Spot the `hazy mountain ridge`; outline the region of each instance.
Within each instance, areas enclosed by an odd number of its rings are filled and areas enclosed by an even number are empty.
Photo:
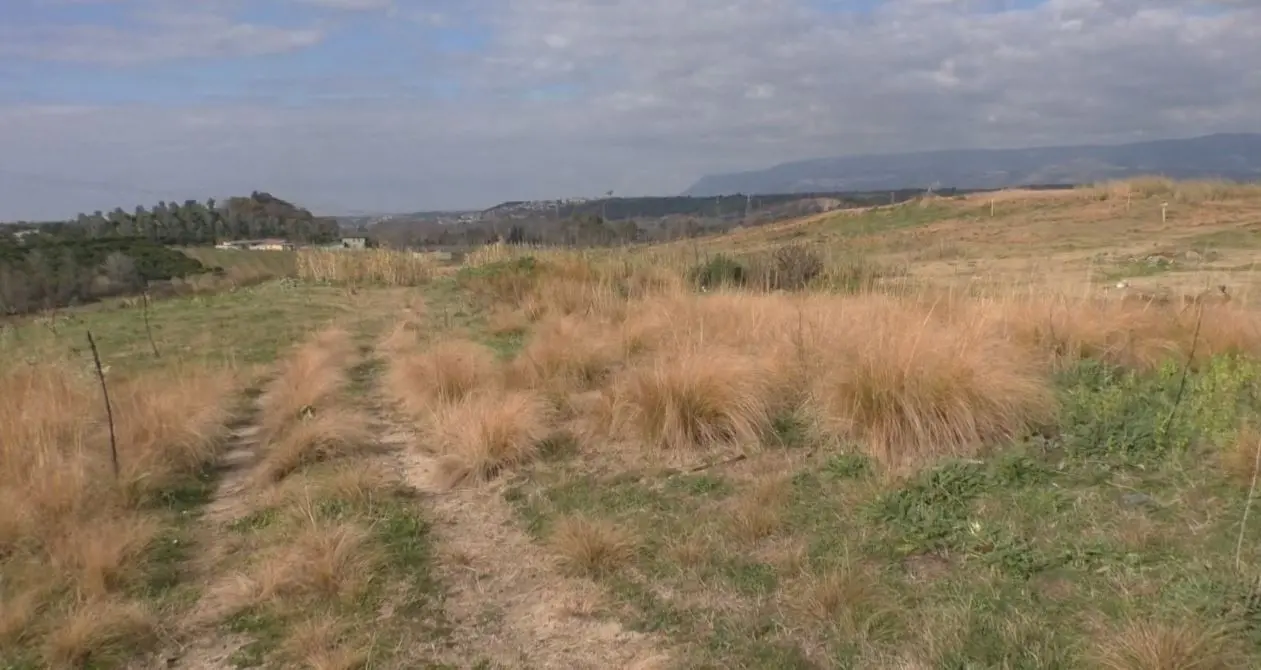
[[[1239,180],[1261,180],[1261,133],[1222,133],[1186,139],[1160,140],[1114,145],[1089,145],[1010,149],[967,149],[880,155],[843,156],[790,162],[760,170],[704,176],[682,194],[688,196],[708,197],[736,193],[790,193],[826,191],[866,191],[945,186],[966,189],[991,189],[1042,183],[1083,183],[1157,173],[1177,179],[1220,178]]]

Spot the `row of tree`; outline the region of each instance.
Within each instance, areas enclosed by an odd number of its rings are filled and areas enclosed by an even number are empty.
[[[40,224],[37,228],[43,233],[62,239],[138,238],[160,244],[188,246],[212,245],[221,241],[235,239],[281,238],[297,243],[321,244],[336,241],[341,232],[335,219],[315,216],[309,211],[263,192],[254,192],[248,197],[234,197],[221,204],[210,198],[204,203],[189,199],[182,204],[160,202],[151,208],[138,205],[132,213],[119,208],[107,213],[80,214],[75,220]]]

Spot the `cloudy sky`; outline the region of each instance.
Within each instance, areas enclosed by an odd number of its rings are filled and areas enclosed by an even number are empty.
[[[758,168],[793,159],[926,148],[1030,146],[1188,136],[1216,131],[1261,131],[1261,0],[303,0],[0,0],[0,220],[66,217],[82,210],[267,190],[326,214],[488,206],[502,200],[580,195],[678,193],[704,173]]]

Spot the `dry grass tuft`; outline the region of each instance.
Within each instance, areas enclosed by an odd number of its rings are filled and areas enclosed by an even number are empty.
[[[115,410],[117,438],[122,450],[120,456],[123,478],[132,495],[144,498],[173,485],[175,479],[196,472],[213,460],[222,446],[233,410],[228,400],[240,385],[240,376],[231,370],[212,370],[184,367],[171,370],[161,376],[148,376],[120,385],[111,395]],[[103,433],[94,446],[103,452],[107,450],[107,436]]]
[[[331,408],[322,410],[294,424],[282,434],[264,446],[265,452],[257,467],[258,475],[268,481],[277,482],[304,466],[349,455],[370,445],[373,440],[373,433],[366,417],[361,411],[345,408]]]
[[[771,408],[768,396],[770,389],[766,365],[752,356],[735,351],[715,348],[706,351],[685,351],[628,368],[615,383],[614,424],[620,429],[643,440],[649,445],[674,450],[711,447],[724,444],[753,445],[758,443],[771,423]]]
[[[0,599],[0,645],[8,649],[41,648],[50,666],[80,665],[87,659],[108,663],[142,651],[152,642],[155,623],[148,613],[125,596],[143,587],[148,572],[154,568],[152,547],[164,528],[163,508],[151,504],[155,498],[189,483],[217,455],[234,400],[239,378],[232,370],[187,366],[132,377],[110,376],[119,451],[120,477],[112,473],[107,425],[95,377],[86,366],[51,360],[36,366],[18,364],[0,373],[0,501]]]
[[[1224,670],[1245,667],[1248,662],[1240,652],[1232,636],[1225,630],[1208,627],[1192,621],[1169,623],[1133,621],[1110,633],[1099,642],[1094,654],[1099,667],[1109,670]]]
[[[297,664],[316,670],[350,670],[365,667],[370,657],[367,651],[349,643],[342,628],[335,619],[326,615],[296,623],[289,631],[281,645],[280,652],[282,656]]]
[[[543,396],[535,392],[483,390],[467,396],[457,403],[440,406],[433,417],[430,436],[434,447],[453,467],[457,466],[465,472],[489,478],[505,467],[516,465],[530,460],[538,449],[539,444],[550,436],[555,412]]]
[[[772,535],[778,531],[781,525],[782,510],[786,502],[789,489],[789,479],[779,476],[767,476],[754,483],[751,490],[734,500],[730,509],[729,523],[733,536],[746,543],[755,543]]]
[[[265,388],[260,400],[260,440],[262,455],[256,473],[264,481],[277,482],[305,465],[349,454],[370,444],[372,435],[366,416],[359,410],[344,405],[344,393],[349,383],[349,368],[357,356],[356,348],[348,332],[339,327],[330,327],[296,348],[279,366],[279,374]]]
[[[310,598],[349,602],[359,595],[368,585],[380,560],[379,553],[370,542],[368,532],[353,521],[328,521],[315,518],[310,509],[299,508],[290,511],[307,517],[299,531],[284,543],[270,547],[247,574],[240,575],[237,582],[227,594],[231,610],[238,611],[270,602],[294,605]]]
[[[879,604],[884,595],[873,580],[873,576],[852,568],[843,567],[808,576],[804,579],[792,605],[795,610],[814,622],[839,626],[847,630],[858,630],[863,622],[858,618],[861,611]]]
[[[1253,425],[1245,425],[1239,432],[1234,441],[1224,449],[1220,456],[1223,469],[1230,478],[1242,485],[1247,486],[1257,477],[1261,459],[1261,433]]]
[[[549,543],[567,569],[575,573],[595,577],[607,575],[629,562],[634,555],[636,544],[633,537],[626,531],[609,521],[576,516],[571,516],[557,520],[549,536]]]
[[[922,463],[943,456],[967,455],[984,445],[1015,439],[1031,427],[1054,419],[1056,400],[1047,375],[1030,352],[992,336],[976,324],[943,321],[888,300],[872,298],[834,312],[832,322],[824,322],[810,359],[819,361],[808,404],[823,431],[864,445],[875,459],[892,468]]]
[[[454,339],[440,342],[425,352],[401,350],[393,353],[385,378],[385,384],[391,396],[414,418],[425,419],[444,404],[459,402],[479,389],[498,387],[502,381],[494,350],[471,341]]]
[[[60,621],[49,635],[45,643],[44,658],[51,667],[77,668],[85,666],[90,661],[97,663],[109,663],[111,659],[116,662],[153,640],[158,628],[157,621],[150,611],[139,603],[95,600],[78,603],[69,614]]]
[[[385,249],[372,249],[349,251],[310,249],[300,249],[297,253],[297,277],[307,281],[364,285],[395,286],[421,286],[432,278],[436,269],[434,259],[426,255],[411,252]]]
[[[348,383],[347,372],[356,356],[356,349],[349,333],[340,327],[330,327],[311,340],[300,345],[279,364],[277,376],[267,384],[259,400],[261,437],[264,442],[275,440],[306,417],[328,406],[338,397]]]
[[[618,363],[624,361],[625,353],[620,343],[610,335],[604,323],[587,321],[571,316],[547,319],[537,327],[528,343],[513,363],[514,369],[529,387],[551,389],[587,389],[599,385]]]

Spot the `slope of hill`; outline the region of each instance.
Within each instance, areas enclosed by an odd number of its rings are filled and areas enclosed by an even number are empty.
[[[896,154],[848,156],[789,162],[763,170],[705,176],[685,191],[683,195],[707,197],[735,193],[784,193],[836,190],[883,190],[941,185],[967,189],[1001,188],[1039,183],[1083,183],[1157,173],[1176,179],[1207,178],[1250,180],[1261,178],[1261,134],[1217,134],[1188,139],[1163,140],[1117,145],[1073,146],[991,150],[969,149]]]

